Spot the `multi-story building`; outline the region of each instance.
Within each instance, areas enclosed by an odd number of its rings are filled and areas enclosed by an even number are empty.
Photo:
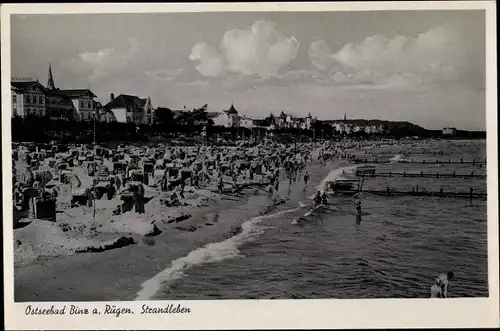
[[[99,101],[94,101],[94,108],[99,116],[98,121],[106,123],[115,122],[116,122],[116,119],[113,112],[109,110],[106,110]]]
[[[45,89],[46,108],[46,112],[52,120],[74,120],[78,119],[78,115],[76,110],[71,99],[57,90],[49,90]]]
[[[71,100],[76,111],[77,117],[79,120],[86,121],[93,121],[94,112],[98,112],[94,107],[94,99],[96,96],[91,90],[87,89],[68,89],[66,90],[55,90],[60,94]],[[97,118],[101,115],[96,113],[96,114]]]
[[[12,116],[19,116],[23,117],[31,115],[40,116],[46,116],[45,99],[45,90],[42,84],[40,84],[37,80],[29,79],[16,79],[11,81],[12,103]]]
[[[231,127],[239,127],[240,125],[240,116],[238,116],[238,111],[235,109],[233,104],[232,103],[230,109],[222,111],[212,118],[214,125],[218,126]]]
[[[443,128],[442,131],[442,135],[445,136],[455,136],[457,132],[457,129],[452,127],[446,127],[448,128]]]
[[[244,115],[242,118],[241,116],[239,120],[240,124],[240,128],[241,127],[249,128],[250,129],[254,127],[254,120],[249,118]]]
[[[49,61],[48,83],[47,81],[46,93],[50,100],[49,108],[50,108],[51,117],[57,117],[61,118],[65,117],[85,121],[90,121],[94,119],[94,112],[98,112],[94,107],[94,98],[97,96],[88,89],[62,89],[56,88],[50,62]],[[95,113],[96,119],[99,119],[99,114]],[[68,101],[72,102],[72,108],[69,104]]]
[[[142,99],[136,96],[120,94],[116,99],[113,93],[110,96],[110,100],[104,107],[105,110],[112,112],[116,121],[123,123],[135,123],[136,125],[145,124],[153,124],[154,113],[150,97]]]

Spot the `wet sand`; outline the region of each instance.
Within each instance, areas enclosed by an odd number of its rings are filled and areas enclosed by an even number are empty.
[[[242,197],[237,197],[224,195],[224,199],[218,202],[216,206],[193,209],[191,218],[178,223],[168,224],[160,235],[153,237],[144,237],[135,244],[127,247],[96,253],[80,253],[70,256],[61,256],[50,259],[39,259],[31,265],[15,268],[15,301],[90,301],[113,300],[133,300],[140,289],[142,283],[167,267],[174,260],[186,255],[195,248],[232,237],[243,221],[260,213],[265,213],[273,202],[268,193],[261,188],[246,189]],[[223,212],[227,216],[217,221],[217,215]],[[280,183],[282,188],[288,184],[285,180]],[[193,231],[186,231],[187,228],[198,228]]]

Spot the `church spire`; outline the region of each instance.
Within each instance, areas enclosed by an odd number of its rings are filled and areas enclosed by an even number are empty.
[[[346,112],[344,115],[344,121],[346,121]]]
[[[57,89],[56,88],[54,82],[54,80],[51,67],[51,63],[49,61],[49,70],[48,77],[47,88],[53,90]]]

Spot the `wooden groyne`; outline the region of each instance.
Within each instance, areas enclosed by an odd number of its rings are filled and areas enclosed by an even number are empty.
[[[479,192],[475,193],[471,187],[468,192],[458,192],[446,191],[442,188],[438,191],[423,191],[416,187],[411,190],[407,191],[392,189],[388,187],[384,189],[361,189],[357,192],[372,194],[382,196],[425,196],[429,197],[452,198],[464,198],[472,200],[475,199],[483,199],[483,200],[487,198],[487,193]]]
[[[456,172],[450,173],[438,173],[440,172],[432,173],[426,173],[422,172],[418,173],[414,172],[413,173],[401,172],[367,172],[357,171],[356,176],[365,178],[382,177],[392,177],[415,178],[434,178],[438,179],[443,178],[449,179],[450,178],[460,178],[464,179],[468,178],[485,179],[488,177],[483,174],[476,174],[472,172],[468,174],[457,174]]]
[[[462,159],[458,160],[450,160],[452,159],[444,160],[415,160],[413,159],[409,160],[405,159],[401,160],[382,160],[374,159],[372,160],[357,158],[349,160],[351,163],[364,164],[382,164],[399,163],[422,164],[456,164],[479,165],[485,165],[487,164],[486,160],[476,159],[471,160],[467,161]]]

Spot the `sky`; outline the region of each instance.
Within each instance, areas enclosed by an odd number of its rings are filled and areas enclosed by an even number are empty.
[[[57,88],[65,89],[90,87],[103,104],[109,102],[110,94],[129,94],[151,98],[154,107],[167,107],[173,109],[198,108],[207,103],[209,111],[228,109],[232,102],[240,114],[253,118],[263,118],[271,113],[278,114],[282,111],[299,116],[312,115],[324,120],[346,118],[409,121],[429,129],[439,129],[450,126],[472,130],[486,130],[485,75],[485,11],[372,11],[368,12],[253,12],[104,14],[11,15],[11,74],[15,77],[37,77],[45,86],[50,60]]]

